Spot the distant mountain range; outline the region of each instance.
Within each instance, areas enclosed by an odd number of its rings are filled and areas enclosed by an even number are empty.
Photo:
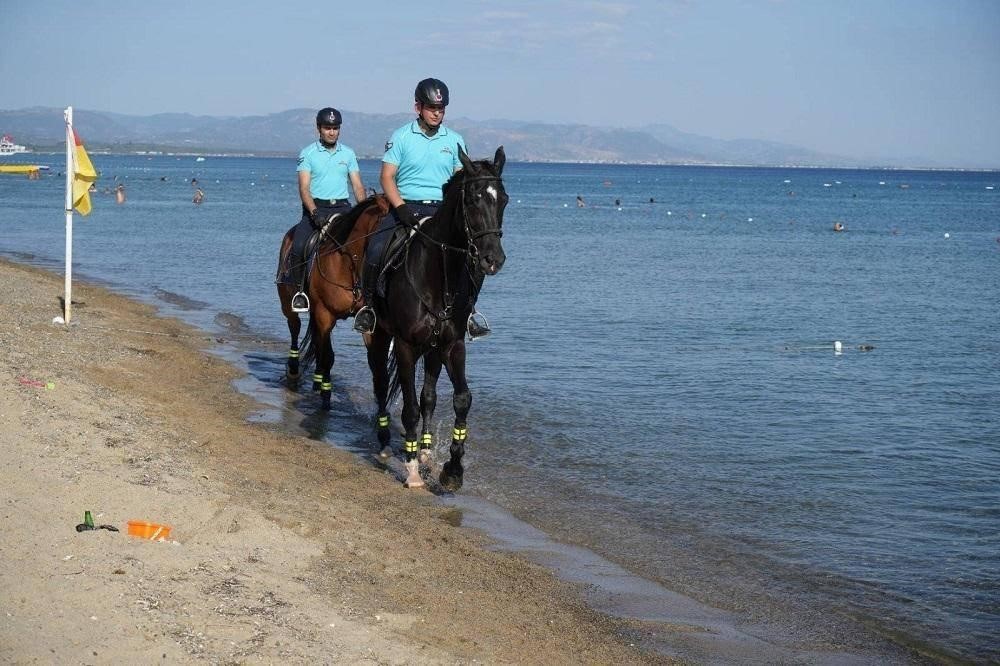
[[[664,124],[629,129],[501,120],[478,121],[465,118],[448,118],[448,125],[461,132],[475,157],[491,156],[497,145],[504,145],[508,158],[516,161],[801,166],[875,166],[850,157],[826,154],[793,145],[752,139],[724,140],[686,133]],[[173,113],[139,116],[74,109],[74,124],[89,150],[117,152],[154,151],[201,154],[248,154],[264,156],[294,155],[315,136],[315,109],[294,109],[268,115],[236,117],[199,116]],[[0,131],[38,152],[62,150],[64,130],[62,109],[37,107],[17,110],[0,110]],[[374,114],[346,111],[343,141],[363,157],[382,157],[386,140],[392,131],[414,117],[410,114]],[[878,166],[905,166],[886,162]]]

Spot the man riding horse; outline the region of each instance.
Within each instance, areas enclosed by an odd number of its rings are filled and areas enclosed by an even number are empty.
[[[458,151],[465,151],[465,142],[461,135],[443,124],[449,93],[447,86],[437,78],[427,78],[416,85],[414,108],[419,117],[394,132],[386,144],[379,181],[393,210],[381,220],[375,235],[369,241],[363,275],[365,306],[355,316],[354,329],[362,333],[372,333],[376,324],[376,315],[371,305],[385,248],[397,225],[415,227],[422,219],[435,215],[442,202],[442,187],[462,166]],[[473,310],[467,321],[467,330],[471,339],[482,338],[491,332],[485,317]]]
[[[306,250],[310,238],[334,216],[348,212],[351,208],[348,198],[348,181],[357,202],[364,201],[365,193],[355,152],[347,146],[339,142],[342,119],[341,113],[336,108],[326,107],[318,112],[316,118],[318,140],[305,147],[300,153],[297,166],[299,195],[302,203],[302,217],[295,230],[289,262],[294,282],[299,285],[299,291],[293,296],[291,307],[294,312],[309,312],[309,299],[306,293],[308,254]]]

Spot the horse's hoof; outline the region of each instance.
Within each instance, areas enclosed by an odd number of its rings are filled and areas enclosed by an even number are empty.
[[[390,446],[386,445],[380,451],[377,455],[378,460],[384,464],[389,462],[393,456],[393,452]]]
[[[404,487],[409,488],[421,488],[425,485],[419,474],[418,462],[415,460],[404,463],[404,466],[407,472],[407,477],[404,483]]]
[[[455,492],[462,488],[463,482],[463,469],[454,470],[449,463],[446,463],[439,477],[439,483],[444,489],[450,492]]]
[[[297,382],[301,377],[301,373],[299,372],[292,373],[291,371],[286,371],[286,379],[290,382]]]
[[[325,391],[321,393],[321,409],[324,411],[331,411],[331,394]]]
[[[430,465],[432,461],[432,454],[431,450],[427,448],[424,448],[419,450],[418,456],[418,460],[420,464],[426,465]]]

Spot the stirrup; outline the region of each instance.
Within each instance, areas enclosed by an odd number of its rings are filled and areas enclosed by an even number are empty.
[[[302,291],[298,291],[292,298],[291,303],[291,310],[296,313],[305,313],[310,311],[310,304],[309,299],[306,293]]]
[[[353,329],[358,332],[364,334],[369,334],[373,332],[376,324],[376,316],[372,307],[365,305],[355,316]]]
[[[470,341],[485,337],[491,333],[491,329],[487,320],[483,314],[474,310],[469,316],[467,322],[467,329]]]

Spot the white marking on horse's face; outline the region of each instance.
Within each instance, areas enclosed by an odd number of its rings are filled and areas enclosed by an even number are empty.
[[[496,201],[498,196],[497,194],[497,190],[491,185],[486,188],[486,192],[491,196],[494,201]]]

